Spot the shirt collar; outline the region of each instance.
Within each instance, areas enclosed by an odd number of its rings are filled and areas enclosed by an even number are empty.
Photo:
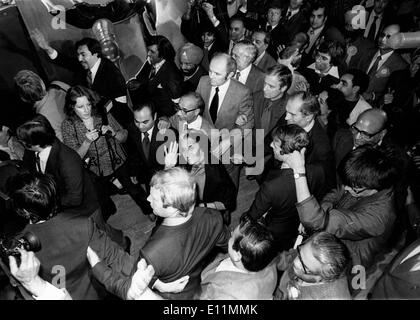
[[[100,57],[90,70],[92,74],[92,81],[93,81],[97,72],[99,68],[99,66],[101,62],[101,58]]]
[[[288,11],[286,14],[286,16],[289,11],[291,13],[290,17],[291,17],[298,13],[300,9],[299,8],[294,10],[291,10],[289,6]]]
[[[310,35],[311,29],[314,33],[314,35],[316,35],[320,34],[325,27],[325,25],[319,28],[315,29],[314,29],[311,27],[309,28],[308,35]]]
[[[266,53],[266,51],[262,51],[264,52],[258,56],[254,62],[254,65],[258,65],[263,58]]]
[[[240,82],[245,83],[248,76],[251,70],[252,66],[252,64],[250,64],[250,65],[241,71],[237,70],[237,72],[240,72],[240,79],[239,77]],[[242,79],[243,81],[243,82],[241,81]]]
[[[52,148],[52,146],[47,146],[47,147],[43,149],[43,150],[38,153],[40,160],[41,161],[45,163],[46,161],[47,163],[48,158]]]
[[[163,65],[166,61],[164,58],[163,60],[159,62],[154,65],[155,71],[155,75],[158,71]]]
[[[154,128],[154,125],[152,128],[147,131],[149,138],[150,139],[151,139]],[[142,138],[144,138],[144,131],[142,134]]]
[[[227,91],[228,88],[230,84],[231,80],[232,79],[228,79],[225,83],[219,86],[218,85],[219,91],[219,95],[221,91]],[[212,87],[212,90],[215,90],[216,87]]]
[[[314,126],[315,124],[315,119],[314,119],[304,128],[303,128],[306,132],[310,132]]]
[[[188,129],[192,129],[199,130],[201,129],[202,122],[202,118],[201,115],[198,115],[196,119],[192,122],[187,124],[188,125]]]
[[[381,62],[383,63],[391,56],[394,51],[394,50],[391,51],[383,55],[381,55]],[[376,60],[376,58],[380,55],[380,51],[378,49],[378,51],[374,57],[374,60],[372,61]]]
[[[324,74],[324,76],[327,75],[331,75],[331,76],[336,78],[339,79],[339,74],[337,66],[333,66],[329,69],[328,73]],[[316,70],[315,71],[316,73],[321,74],[321,72],[315,68],[315,63],[314,63],[309,66],[308,65],[308,69]]]

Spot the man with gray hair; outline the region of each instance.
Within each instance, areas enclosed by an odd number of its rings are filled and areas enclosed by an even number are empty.
[[[299,245],[293,250],[280,254],[279,261],[277,265],[278,269],[284,271],[283,275],[276,293],[277,299],[292,300],[351,300],[346,274],[347,267],[350,263],[350,256],[347,248],[339,239],[332,234],[324,231],[313,234],[307,241]],[[292,263],[287,263],[291,259]]]
[[[59,81],[53,81],[47,89],[46,85],[39,75],[29,70],[20,70],[14,78],[15,87],[21,100],[32,105],[35,112],[46,117],[51,124],[56,134],[57,138],[61,141],[63,141],[61,129],[61,124],[65,117],[64,110],[65,98],[67,91],[70,87],[70,86],[63,82]]]
[[[251,41],[247,40],[243,40],[236,43],[233,48],[232,53],[232,57],[235,59],[237,67],[236,72],[234,77],[235,79],[248,87],[253,95],[258,92],[263,90],[264,82],[264,73],[257,67],[253,65],[253,63],[257,57],[258,53],[258,49]]]

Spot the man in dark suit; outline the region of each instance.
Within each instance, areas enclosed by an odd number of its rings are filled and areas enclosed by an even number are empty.
[[[162,36],[153,36],[147,46],[147,53],[148,57],[146,62],[140,71],[136,76],[136,80],[131,80],[129,84],[131,97],[133,101],[133,105],[150,101],[154,102],[158,116],[164,116],[171,117],[175,112],[174,100],[178,99],[182,93],[182,74],[174,63],[175,55],[175,51],[168,39]]]
[[[303,10],[302,5],[303,7],[304,0],[290,0],[288,7],[283,10],[282,17],[280,22],[285,29],[292,38],[299,32],[305,32],[309,26],[309,22],[307,17],[307,13]]]
[[[182,84],[182,94],[197,90],[196,89],[199,81],[202,76],[207,74],[207,71],[202,67],[201,62],[203,58],[204,54],[202,49],[192,43],[186,43],[180,48],[179,52],[179,56],[180,68],[183,74],[184,80]]]
[[[274,59],[278,59],[278,47],[281,45],[286,46],[291,39],[291,35],[286,29],[280,22],[281,18],[281,9],[280,5],[274,2],[268,7],[267,16],[267,21],[265,25],[261,26],[266,32],[270,34],[271,40],[269,45],[267,51]]]
[[[389,80],[391,76],[395,71],[407,69],[409,64],[389,45],[389,38],[400,31],[400,27],[397,25],[390,25],[385,28],[378,39],[378,50],[376,51],[366,52],[360,61],[358,68],[368,74],[370,79],[369,85],[364,95],[365,99],[373,106],[380,107],[383,101],[383,96],[387,93]]]
[[[307,29],[307,33],[309,37],[309,42],[308,46],[305,50],[306,56],[302,60],[302,65],[305,66],[309,65],[313,61],[312,59],[314,56],[314,52],[323,41],[337,41],[344,44],[344,38],[340,31],[336,27],[327,25],[327,19],[328,19],[326,7],[326,2],[323,0],[315,0],[312,6],[312,10],[309,21],[310,21],[310,26],[308,31]]]
[[[46,51],[49,57],[56,63],[76,72],[75,74],[77,83],[86,86],[99,93],[102,98],[107,100],[111,100],[112,104],[108,105],[106,111],[111,113],[116,120],[125,128],[133,118],[131,110],[127,107],[127,93],[125,80],[120,70],[109,60],[102,56],[102,51],[100,43],[96,40],[91,38],[83,38],[75,44],[77,51],[77,59],[69,57],[56,51],[55,49],[51,47],[44,37],[39,31],[34,31],[33,36],[39,47]]]
[[[23,159],[23,166],[32,173],[39,172],[51,175],[57,183],[59,198],[59,208],[74,216],[82,216],[89,217],[91,215],[98,227],[107,232],[113,240],[125,248],[129,245],[128,240],[124,238],[121,230],[116,230],[106,223],[99,208],[99,204],[95,188],[87,171],[84,167],[80,156],[72,149],[63,144],[55,137],[55,133],[48,121],[44,116],[38,115],[34,119],[23,124],[17,130],[17,136],[23,143],[26,149]]]
[[[93,280],[86,254],[87,249],[89,245],[99,251],[116,250],[121,250],[114,242],[109,240],[105,233],[99,230],[92,219],[84,216],[75,216],[70,212],[58,210],[59,199],[58,194],[58,185],[51,176],[37,172],[38,173],[22,173],[15,176],[8,182],[8,191],[15,204],[16,213],[25,218],[26,226],[18,235],[22,235],[27,232],[33,233],[41,243],[41,250],[36,254],[41,263],[39,275],[45,280],[60,288],[65,288],[70,294],[73,299],[82,300],[98,300],[104,297],[105,290]]]
[[[256,58],[254,62],[255,67],[256,66],[264,72],[267,72],[267,70],[277,64],[273,57],[266,51],[271,40],[271,35],[262,29],[257,29],[259,30],[254,31],[252,35],[252,40],[253,44],[257,47],[258,53]]]
[[[384,28],[389,25],[396,22],[396,19],[392,19],[395,14],[392,9],[392,7],[389,0],[375,0],[373,8],[367,12],[366,21],[366,28],[364,32],[364,38],[365,38],[375,43],[378,41],[381,34]]]
[[[235,44],[232,51],[232,57],[235,59],[237,68],[234,78],[241,83],[247,86],[250,90],[253,96],[258,92],[263,90],[264,82],[264,73],[257,67],[253,65],[253,61],[256,59],[258,51],[256,47],[251,41],[247,40],[242,40]]]
[[[307,148],[305,157],[308,164],[320,165],[323,169],[325,176],[326,183],[323,194],[336,187],[336,179],[334,157],[328,136],[325,130],[317,119],[317,116],[320,112],[320,107],[317,98],[309,93],[303,92],[299,92],[289,97],[286,107],[286,118],[287,124],[296,124],[303,128],[309,134],[310,142]]]
[[[160,132],[156,123],[157,113],[152,103],[143,103],[138,105],[134,109],[134,121],[129,125],[128,130],[129,155],[128,158],[130,169],[131,180],[135,184],[141,183],[145,185],[145,191],[141,188],[137,188],[139,193],[138,197],[143,199],[141,207],[145,215],[149,215],[149,219],[153,220],[152,210],[146,199],[150,191],[150,181],[154,173],[165,168],[165,160],[163,151],[164,145],[168,146],[170,142],[176,141],[176,136],[174,130],[168,129],[163,133]],[[165,137],[168,137],[168,141],[165,142]]]
[[[344,35],[346,43],[346,50],[345,54],[343,67],[350,69],[356,68],[359,62],[363,55],[366,51],[370,52],[375,46],[375,42],[369,40],[364,37],[364,29],[361,29],[357,22],[358,22],[357,16],[358,12],[353,10],[348,10],[345,15],[345,24]]]

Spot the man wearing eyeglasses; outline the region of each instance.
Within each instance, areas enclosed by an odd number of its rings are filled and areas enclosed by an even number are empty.
[[[352,266],[359,265],[364,267],[367,275],[373,266],[376,258],[389,250],[389,242],[395,228],[396,214],[394,195],[394,186],[399,174],[395,161],[384,147],[376,148],[366,146],[355,149],[347,155],[339,167],[338,172],[344,187],[334,190],[325,196],[319,203],[309,191],[305,175],[295,179],[297,201],[296,205],[301,223],[306,229],[325,231],[333,234],[343,242],[351,253]],[[296,151],[285,160],[295,173],[301,173],[305,172],[304,166],[305,162],[304,151],[298,152]]]
[[[377,45],[378,49],[376,52],[370,54],[366,51],[366,59],[361,59],[358,69],[365,71],[369,75],[370,79],[369,85],[364,95],[365,99],[373,106],[379,106],[383,100],[383,97],[387,90],[390,77],[395,71],[407,69],[409,64],[389,45],[389,40],[391,36],[400,32],[400,26],[395,24],[387,26],[379,36]]]
[[[204,110],[205,103],[200,94],[196,92],[190,92],[185,94],[180,98],[179,102],[176,106],[177,113],[169,118],[164,117],[160,118],[158,124],[158,129],[166,129],[170,127],[175,128],[179,133],[181,137],[186,130],[195,130],[202,131],[209,137],[211,137],[211,130],[216,128],[207,120],[202,117],[202,114]]]
[[[280,256],[277,266],[279,270],[285,271],[282,276],[275,298],[285,300],[351,300],[347,279],[345,272],[350,262],[349,252],[343,243],[334,235],[327,232],[318,232],[311,236],[307,241],[288,252],[283,252]],[[290,263],[287,263],[285,257],[292,254],[292,259]]]

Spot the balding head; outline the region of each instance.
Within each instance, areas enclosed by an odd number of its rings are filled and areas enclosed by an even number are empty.
[[[378,46],[381,51],[382,55],[392,50],[393,50],[389,44],[389,40],[391,36],[400,32],[400,26],[396,24],[394,24],[386,27],[379,36],[378,41]]]
[[[367,110],[360,114],[355,123],[352,127],[352,131],[354,143],[355,147],[368,144],[373,145],[380,144],[387,131],[386,129],[387,121],[387,114],[382,110],[376,108]]]

